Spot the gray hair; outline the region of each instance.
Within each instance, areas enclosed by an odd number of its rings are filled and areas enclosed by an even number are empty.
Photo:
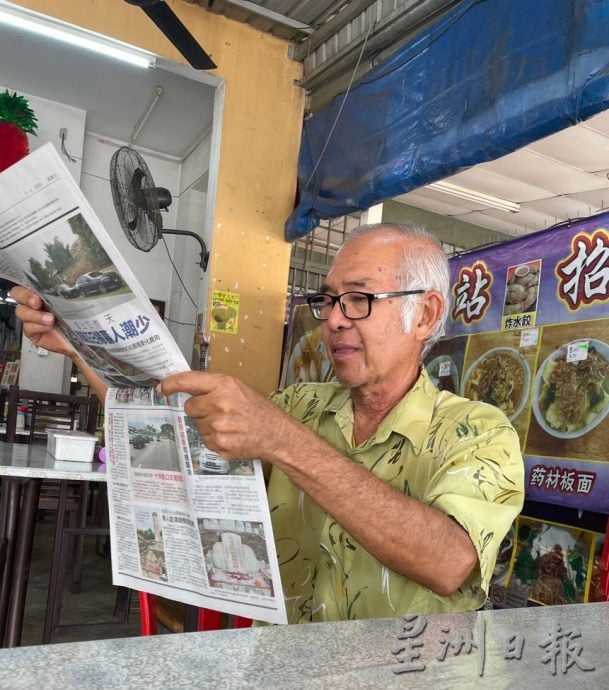
[[[450,282],[450,272],[447,258],[438,240],[423,228],[413,223],[409,224],[380,223],[360,226],[347,235],[342,247],[365,235],[392,233],[416,243],[416,251],[402,251],[402,263],[398,289],[403,290],[418,289],[438,291],[442,296],[444,301],[443,311],[430,334],[426,338],[421,356],[423,358],[434,344],[445,332],[444,328],[449,308]],[[405,332],[409,332],[413,326],[413,321],[417,305],[422,302],[418,295],[404,297],[401,319]]]

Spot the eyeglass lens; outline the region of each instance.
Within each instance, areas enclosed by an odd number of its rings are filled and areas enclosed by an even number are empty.
[[[357,319],[366,318],[370,312],[370,301],[366,293],[350,292],[337,297],[327,295],[320,295],[311,300],[310,304],[316,318],[324,320],[328,319],[336,301],[340,303],[341,310],[345,317],[353,319]]]

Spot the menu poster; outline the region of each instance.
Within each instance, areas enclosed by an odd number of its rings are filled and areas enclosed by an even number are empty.
[[[526,467],[527,499],[605,513],[609,510],[609,301],[609,214],[602,214],[450,259],[452,291],[446,338],[436,344],[426,358],[427,369],[439,387],[501,408],[520,435]]]

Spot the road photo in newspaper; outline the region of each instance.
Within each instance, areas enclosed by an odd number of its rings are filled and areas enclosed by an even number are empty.
[[[190,368],[175,341],[52,145],[48,143],[0,174],[0,276],[35,290],[56,318],[60,330],[109,388],[105,408],[105,428],[113,583],[194,605],[273,623],[287,622],[267,499],[260,461],[227,462],[207,449],[182,409],[186,396],[164,399],[157,395],[153,386],[163,377]]]

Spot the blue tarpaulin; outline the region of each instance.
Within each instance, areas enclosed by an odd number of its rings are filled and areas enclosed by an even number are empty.
[[[357,82],[346,96],[338,95],[331,104],[305,123],[299,161],[299,204],[286,223],[285,236],[288,242],[303,236],[319,225],[319,219],[343,215],[404,193],[477,164],[494,159],[594,115],[609,106],[609,1],[599,0],[465,0]]]

